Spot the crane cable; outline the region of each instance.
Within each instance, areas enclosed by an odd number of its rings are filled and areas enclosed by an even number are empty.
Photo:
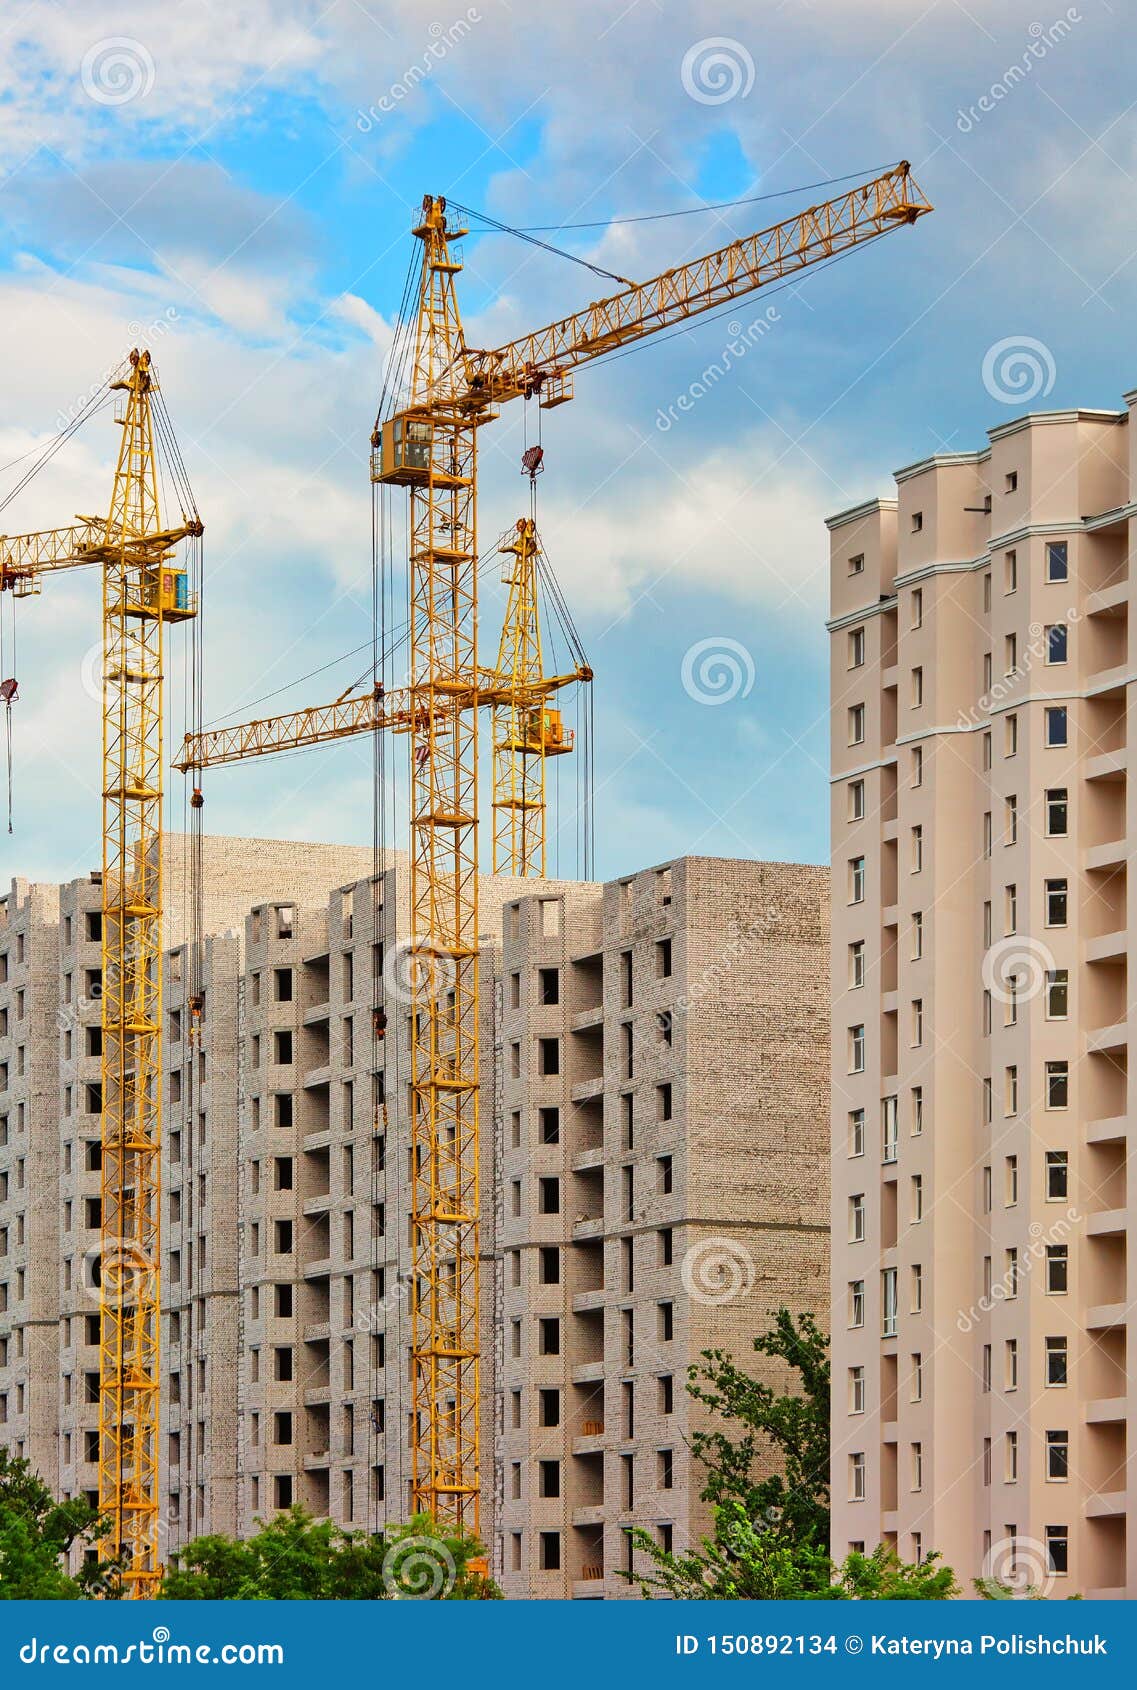
[[[725,210],[769,201],[836,185],[849,180],[867,181],[878,177],[897,167],[899,160],[892,163],[767,193],[747,196],[722,202],[709,202],[696,206],[668,211],[606,218],[595,220],[513,228],[484,218],[492,226],[483,232],[507,232],[521,236],[575,229],[590,229],[663,220]],[[457,209],[472,217],[485,217],[480,212],[451,200]]]
[[[506,233],[536,247],[580,265],[597,275],[617,282],[626,287],[636,285],[627,278],[545,241],[522,229],[511,226],[456,201],[447,201],[457,210],[466,216],[479,218],[489,226],[486,232]]]

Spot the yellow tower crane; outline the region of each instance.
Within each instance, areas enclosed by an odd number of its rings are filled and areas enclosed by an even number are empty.
[[[477,435],[507,399],[535,396],[546,409],[572,398],[572,369],[884,235],[930,211],[905,162],[819,205],[598,302],[495,350],[472,349],[464,338],[455,287],[462,260],[454,243],[469,230],[448,220],[446,199],[427,195],[413,233],[422,248],[408,402],[389,401],[372,434],[372,481],[405,487],[409,496],[410,707],[424,722],[411,776],[411,950],[420,963],[412,972],[411,1166],[413,1179],[412,1411],[412,1505],[451,1529],[479,1529],[479,1060],[477,759],[479,670],[477,634]],[[447,994],[434,990],[439,972],[452,984]]]
[[[494,873],[543,878],[547,861],[548,833],[544,759],[574,751],[575,736],[552,701],[561,690],[594,678],[578,644],[573,653],[579,660],[574,668],[552,676],[544,673],[538,570],[542,549],[533,518],[521,518],[500,547],[508,593],[496,668],[479,670],[476,705],[492,711],[494,758]],[[427,712],[416,709],[410,687],[387,689],[375,683],[366,692],[353,687],[333,701],[277,715],[186,734],[173,767],[195,776],[205,769],[315,746],[383,729],[412,735],[426,728]],[[473,695],[462,701],[463,708],[473,707]]]
[[[163,409],[157,425],[187,507],[178,526],[162,527],[155,434],[156,375],[148,352],[135,350],[109,390],[119,395],[116,419],[122,429],[109,512],[105,518],[81,517],[70,527],[0,539],[0,588],[19,598],[38,594],[45,574],[89,564],[101,566],[103,617],[102,714],[102,1050],[99,1455],[99,1505],[111,1522],[102,1553],[119,1564],[124,1591],[139,1598],[155,1594],[161,1570],[158,1533],[160,1244],[163,652],[165,623],[193,618],[197,610],[186,572],[174,563],[176,544],[203,532]]]

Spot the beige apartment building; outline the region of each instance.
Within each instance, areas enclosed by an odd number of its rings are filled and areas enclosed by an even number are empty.
[[[1128,715],[1137,699],[1129,638],[1130,528],[1136,514],[1137,435],[1127,410],[1036,413],[993,428],[983,451],[938,454],[896,473],[896,499],[872,501],[832,518],[833,1447],[833,1552],[887,1541],[907,1560],[940,1550],[969,1596],[976,1577],[1036,1586],[1051,1596],[1137,1596],[1137,1559],[1126,1534],[1133,1493],[1126,1457],[1135,1408],[1128,1368],[1134,1301],[1128,1241],[1135,1203],[1127,1182],[1130,903],[1126,879],[1134,800],[1128,784]]]
[[[707,1525],[687,1445],[694,1422],[686,1368],[712,1345],[749,1361],[751,1341],[778,1305],[818,1312],[826,1298],[827,874],[815,868],[687,858],[606,884],[482,880],[483,1524],[494,1572],[510,1597],[627,1597],[627,1524],[642,1524],[679,1548]],[[370,851],[208,840],[206,882],[215,884],[199,971],[173,918],[165,964],[162,1523],[167,1552],[206,1530],[239,1533],[294,1502],[360,1530],[409,1515],[409,1010],[404,989],[407,871],[397,855],[375,879]],[[0,906],[0,1354],[0,1439],[29,1457],[60,1493],[94,1492],[98,1324],[88,1264],[98,1253],[98,883],[16,886]],[[190,1047],[188,1001],[195,984],[205,991],[201,1040]]]

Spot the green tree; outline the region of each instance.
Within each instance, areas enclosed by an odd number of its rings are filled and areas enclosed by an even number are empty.
[[[500,1599],[499,1588],[473,1565],[482,1552],[481,1545],[469,1535],[446,1535],[425,1513],[380,1535],[346,1530],[328,1521],[315,1521],[302,1507],[298,1505],[266,1522],[247,1540],[214,1533],[194,1540],[172,1556],[160,1593],[168,1598],[196,1600],[375,1600],[400,1599],[473,1600]]]
[[[712,1412],[712,1424],[693,1433],[690,1448],[707,1473],[701,1497],[713,1505],[714,1533],[686,1555],[666,1551],[641,1527],[628,1532],[642,1559],[640,1569],[622,1574],[647,1597],[767,1600],[776,1599],[943,1599],[958,1593],[954,1575],[933,1553],[918,1565],[905,1563],[883,1545],[870,1555],[851,1554],[838,1566],[829,1556],[830,1372],[827,1338],[808,1313],[795,1318],[784,1308],[777,1311],[771,1330],[753,1340],[755,1353],[784,1361],[796,1376],[797,1390],[784,1395],[748,1374],[721,1350],[708,1351],[689,1371],[688,1392]]]
[[[784,1308],[777,1311],[772,1328],[752,1341],[755,1353],[784,1361],[797,1376],[798,1390],[785,1396],[742,1370],[723,1350],[708,1351],[690,1370],[688,1392],[716,1415],[717,1424],[692,1434],[691,1451],[707,1471],[702,1498],[716,1505],[737,1500],[751,1520],[779,1521],[784,1534],[799,1542],[827,1543],[829,1526],[830,1368],[827,1337],[808,1313],[795,1318]],[[782,1470],[769,1473],[772,1458]]]
[[[83,1499],[59,1503],[25,1459],[13,1457],[9,1450],[0,1447],[0,1599],[41,1599],[74,1600],[105,1593],[115,1564],[100,1560],[85,1561],[77,1575],[68,1574],[65,1561],[73,1546],[95,1549],[106,1521]]]

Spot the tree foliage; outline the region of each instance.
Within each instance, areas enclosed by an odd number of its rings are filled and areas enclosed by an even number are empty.
[[[691,1450],[706,1470],[702,1498],[713,1505],[714,1534],[686,1554],[664,1550],[643,1527],[628,1531],[641,1560],[640,1569],[623,1574],[647,1598],[769,1600],[944,1599],[958,1593],[954,1573],[933,1554],[917,1565],[905,1563],[883,1544],[867,1555],[854,1552],[838,1565],[829,1556],[830,1370],[827,1338],[808,1313],[795,1318],[784,1308],[777,1312],[771,1329],[754,1340],[755,1353],[784,1361],[796,1376],[797,1391],[783,1395],[746,1372],[721,1350],[709,1351],[691,1368],[687,1389],[714,1417],[711,1425],[692,1433]]]
[[[447,1535],[425,1514],[379,1535],[347,1530],[329,1521],[313,1519],[301,1506],[297,1505],[266,1522],[247,1540],[214,1533],[198,1538],[173,1554],[162,1587],[163,1597],[194,1600],[378,1600],[401,1599],[480,1600],[501,1598],[497,1586],[472,1564],[482,1553],[481,1545],[468,1535]]]
[[[69,1552],[76,1546],[86,1550],[95,1548],[105,1524],[97,1510],[84,1500],[57,1502],[26,1459],[14,1457],[8,1449],[0,1447],[0,1599],[40,1599],[73,1600],[106,1593],[108,1577],[113,1571],[113,1562],[85,1561],[76,1575],[68,1574],[66,1563]]]

